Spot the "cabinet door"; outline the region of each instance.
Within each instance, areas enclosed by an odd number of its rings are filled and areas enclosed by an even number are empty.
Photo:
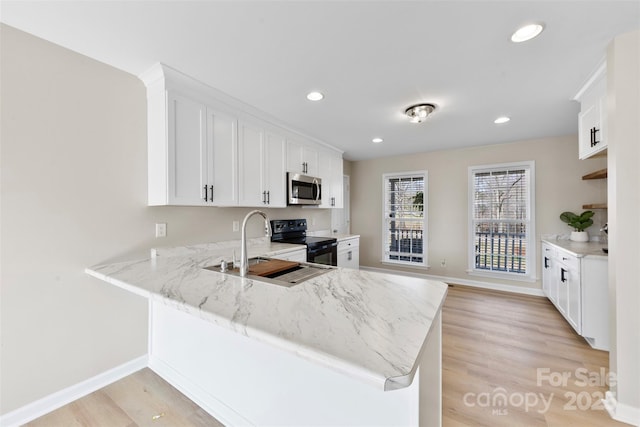
[[[601,76],[585,94],[581,102],[581,111],[578,117],[579,125],[579,158],[584,159],[588,158],[602,151],[607,148],[606,127],[606,79]]]
[[[566,318],[567,314],[568,304],[568,290],[569,270],[567,266],[561,263],[557,263],[556,274],[557,272],[558,294],[557,302],[556,306],[562,315]]]
[[[294,173],[304,174],[305,169],[302,154],[302,144],[296,141],[290,140],[287,143],[287,172]]]
[[[343,198],[343,160],[341,155],[333,155],[331,158],[332,181],[331,184],[332,207],[340,209],[344,207]]]
[[[204,187],[207,183],[207,170],[205,122],[206,107],[202,104],[181,96],[175,93],[168,92],[168,114],[168,204],[179,205],[204,205]]]
[[[284,136],[268,131],[265,134],[264,155],[264,176],[265,186],[263,191],[267,191],[267,205],[270,207],[286,207],[286,172],[285,167],[286,151],[286,141]]]
[[[322,181],[321,208],[332,208],[333,188],[332,161],[330,152],[320,151],[318,158],[318,177],[320,177]]]
[[[218,206],[238,205],[237,172],[237,121],[233,116],[207,108],[207,167],[208,203]]]
[[[550,246],[543,243],[542,248],[542,259],[543,263],[542,268],[542,280],[543,290],[545,294],[552,303],[558,305],[558,283],[556,259],[554,251]]]
[[[266,203],[266,198],[264,186],[264,131],[260,126],[241,120],[239,123],[239,155],[241,160],[241,164],[239,176],[239,182],[240,206],[264,206]]]
[[[291,140],[287,142],[287,171],[317,177],[319,176],[318,163],[318,152],[316,149],[304,144],[304,143]]]
[[[570,267],[566,281],[567,290],[568,292],[566,318],[579,335],[582,333],[581,310],[581,286],[579,270]]]
[[[319,168],[318,151],[308,146],[304,145],[302,147],[302,159],[305,166],[305,174],[310,176],[317,177],[319,176]]]
[[[306,262],[307,260],[306,249],[301,249],[301,250],[290,252],[273,257],[275,258],[289,261],[300,262]]]
[[[359,238],[354,238],[346,240],[340,241],[338,245],[338,266],[341,267],[356,269],[359,269]]]
[[[343,162],[341,156],[334,153],[321,151],[318,156],[319,160],[319,176],[322,180],[322,203],[319,207],[328,208],[343,208]]]

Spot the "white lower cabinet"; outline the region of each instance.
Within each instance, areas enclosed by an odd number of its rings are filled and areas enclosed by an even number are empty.
[[[558,269],[556,265],[557,260],[555,247],[543,242],[542,245],[542,256],[543,262],[542,277],[543,291],[552,303],[557,306],[558,304],[558,284],[557,273]]]
[[[307,262],[307,257],[306,248],[301,249],[274,256],[272,257],[274,258],[288,261],[299,262]]]
[[[359,236],[354,238],[346,239],[338,242],[337,255],[337,266],[346,268],[359,269]]]
[[[584,337],[591,346],[597,349],[608,350],[609,346],[608,317],[608,275],[607,258],[603,256],[578,256],[548,242],[542,242],[542,248],[543,268],[542,277],[543,290],[545,294],[576,332]]]

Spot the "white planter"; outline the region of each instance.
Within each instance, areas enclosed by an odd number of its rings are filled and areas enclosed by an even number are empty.
[[[589,237],[588,232],[584,231],[581,232],[577,231],[573,231],[570,236],[570,240],[572,241],[579,242],[587,242],[589,241]]]

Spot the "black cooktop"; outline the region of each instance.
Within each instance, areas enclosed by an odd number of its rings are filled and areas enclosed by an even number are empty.
[[[310,247],[336,242],[337,239],[329,237],[308,236],[306,235],[307,227],[307,223],[306,219],[294,219],[290,220],[271,220],[272,234],[271,241],[276,242],[298,244],[305,244]]]

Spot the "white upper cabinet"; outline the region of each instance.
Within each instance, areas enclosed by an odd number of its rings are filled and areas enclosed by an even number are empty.
[[[318,156],[318,152],[315,148],[297,141],[289,140],[287,143],[287,171],[293,173],[297,173],[315,177],[319,177]]]
[[[155,185],[151,188],[152,184],[159,184],[149,180],[149,204],[156,205],[170,204],[179,205],[199,205],[204,204],[204,197],[208,192],[206,126],[205,127],[206,106],[174,93],[168,91],[167,98],[168,135],[165,142],[161,141],[149,148],[150,161],[155,160],[150,157],[161,153],[163,158],[168,158],[166,171],[157,171],[163,175],[160,182],[166,182],[166,185]]]
[[[235,183],[236,165],[236,123],[233,117],[216,111],[201,103],[173,91],[167,91],[163,93],[166,100],[166,112],[150,121],[156,126],[162,126],[166,122],[166,135],[153,139],[149,138],[149,205],[214,205],[218,206],[237,205],[237,191]]]
[[[205,203],[221,206],[234,206],[238,204],[237,172],[237,122],[234,116],[207,107],[207,137],[206,142],[207,150],[205,159],[206,163],[208,192],[204,196]]]
[[[308,141],[304,136],[290,130],[260,111],[162,64],[157,64],[139,76],[147,88],[148,128],[148,205],[157,205],[286,207],[286,171],[319,177],[319,148],[330,150],[328,146]],[[342,170],[341,153],[335,150],[335,165],[340,157],[340,175]],[[335,194],[331,177],[326,188],[330,193]]]
[[[239,177],[239,189],[240,199],[239,204],[243,206],[286,207],[285,190],[285,138],[274,132],[265,129],[265,124],[255,121],[239,120],[239,156],[240,160]]]
[[[574,99],[580,102],[581,109],[578,117],[579,135],[579,159],[586,159],[600,153],[603,153],[607,148],[606,104],[606,65],[602,65],[579,92]]]
[[[264,132],[262,128],[247,121],[241,120],[239,123],[239,156],[241,160],[239,170],[239,183],[240,205],[245,206],[260,206],[265,202],[266,198],[263,188],[264,164]]]
[[[319,176],[322,180],[322,203],[319,207],[330,208],[343,208],[343,161],[341,156],[337,153],[325,151],[319,151]]]
[[[286,138],[281,134],[267,130],[265,133],[265,153],[264,160],[265,164],[264,179],[264,191],[266,191],[266,204],[270,207],[286,207],[286,170],[285,166],[286,158]]]

